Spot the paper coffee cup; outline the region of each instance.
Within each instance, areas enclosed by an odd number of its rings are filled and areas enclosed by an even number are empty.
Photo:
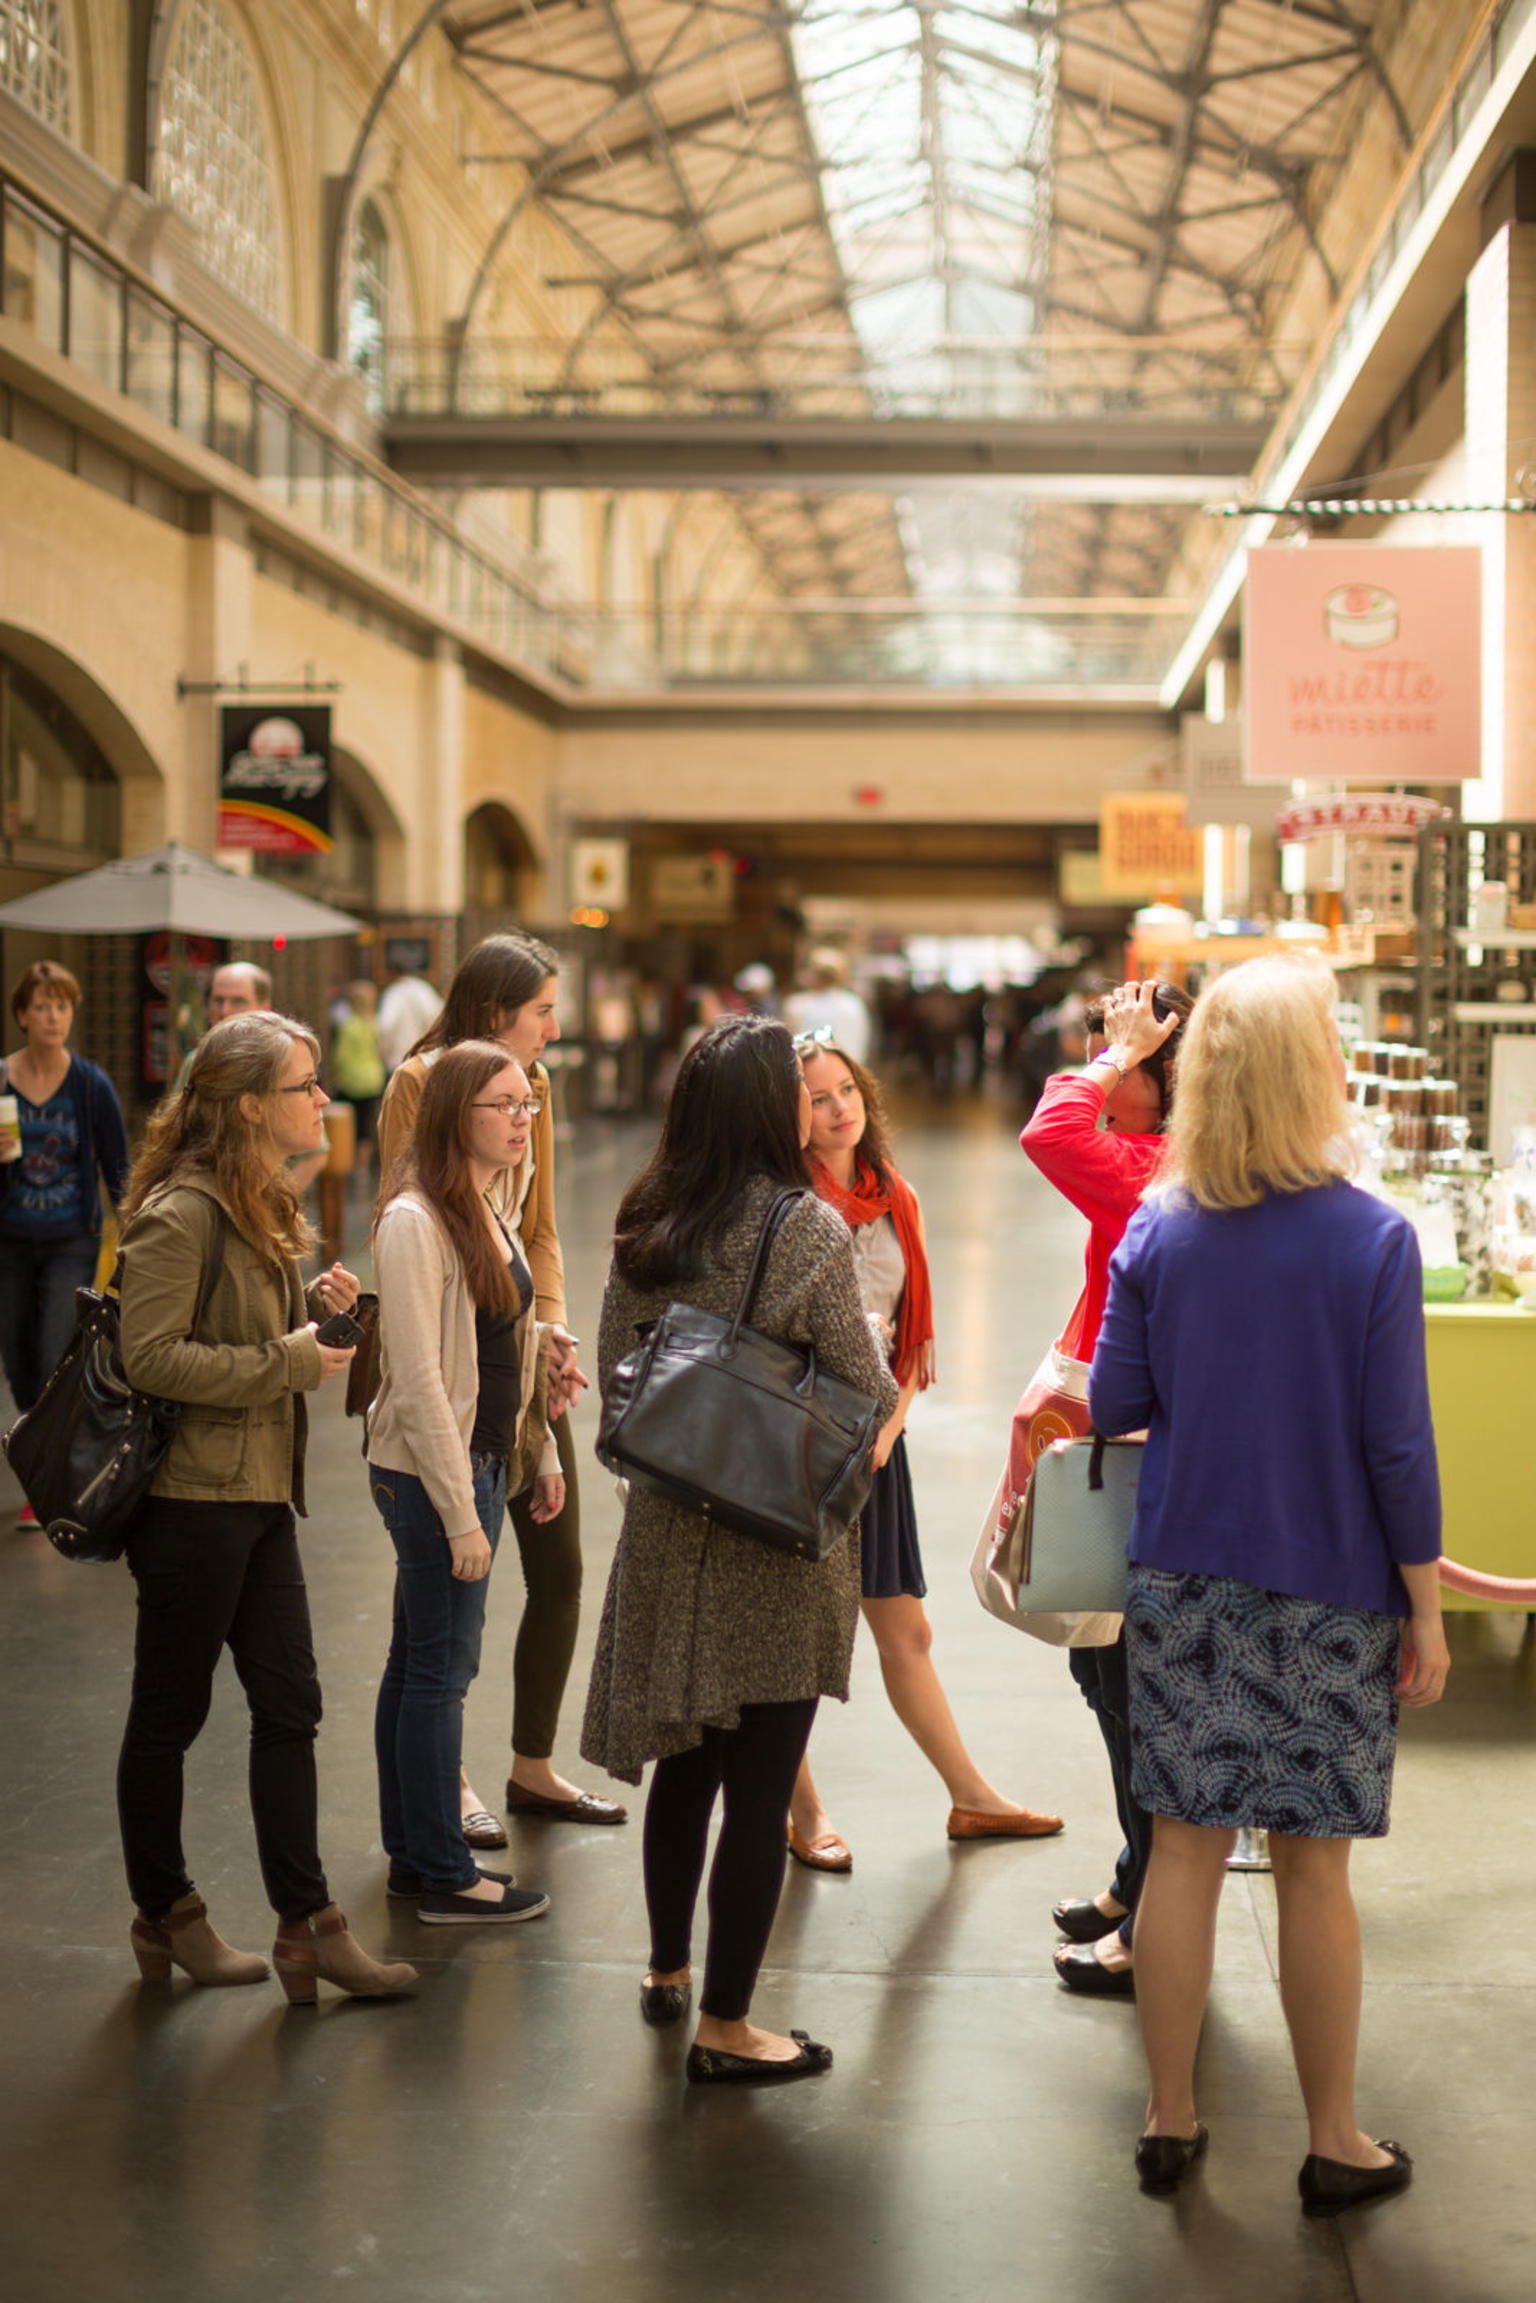
[[[12,1094],[0,1094],[0,1162],[10,1162],[21,1158],[22,1148],[18,1099]]]

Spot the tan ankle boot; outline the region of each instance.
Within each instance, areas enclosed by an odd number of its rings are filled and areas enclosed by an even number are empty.
[[[129,1935],[144,1980],[167,1980],[173,1963],[200,1985],[227,1986],[257,1983],[266,1980],[272,1971],[261,1956],[239,1952],[226,1943],[208,1921],[203,1899],[194,1893],[180,1898],[158,1922],[137,1913]]]
[[[317,1998],[317,1982],[320,1977],[355,1996],[386,1996],[403,1992],[418,1980],[416,1969],[405,1962],[384,1963],[373,1960],[352,1937],[342,1911],[334,1903],[307,1918],[280,1923],[274,1950],[274,1965],[290,2003],[313,2004]]]

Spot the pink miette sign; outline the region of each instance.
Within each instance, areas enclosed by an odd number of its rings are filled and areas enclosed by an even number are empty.
[[[1480,550],[1477,546],[1419,547],[1314,543],[1253,549],[1247,555],[1243,646],[1246,782],[1364,779],[1437,783],[1473,778],[1479,773],[1481,730]]]

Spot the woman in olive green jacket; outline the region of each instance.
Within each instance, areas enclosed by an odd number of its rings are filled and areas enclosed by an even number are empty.
[[[385,1996],[415,1981],[414,1968],[373,1962],[354,1941],[330,1895],[318,1854],[314,1744],[321,1705],[293,1513],[303,1510],[304,1393],[345,1370],[352,1353],[319,1340],[317,1322],[356,1303],[357,1280],[336,1263],[305,1294],[297,1260],[312,1244],[285,1163],[317,1148],[325,1097],[316,1075],[318,1044],[304,1026],[262,1010],[237,1014],[211,1029],[195,1052],[185,1085],[157,1114],[123,1200],[121,1324],[124,1371],[136,1388],[183,1403],[182,1421],[126,1541],[138,1602],[133,1690],[118,1770],[119,1811],[129,1882],[138,1908],[130,1936],[144,1978],[165,1979],[173,1962],[201,1984],[259,1983],[271,1972],[263,1958],[234,1951],[214,1931],[184,1863],[181,1829],[184,1756],[206,1721],[218,1658],[228,1645],[251,1709],[250,1795],[264,1885],[280,1922],[273,1958],[290,2001],[314,2002],[319,1975],[358,1995]]]

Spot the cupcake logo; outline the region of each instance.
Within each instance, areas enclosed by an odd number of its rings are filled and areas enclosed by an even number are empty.
[[[1335,588],[1323,598],[1324,628],[1330,641],[1347,648],[1363,650],[1389,645],[1398,635],[1400,606],[1394,594],[1378,586],[1351,584]]]

